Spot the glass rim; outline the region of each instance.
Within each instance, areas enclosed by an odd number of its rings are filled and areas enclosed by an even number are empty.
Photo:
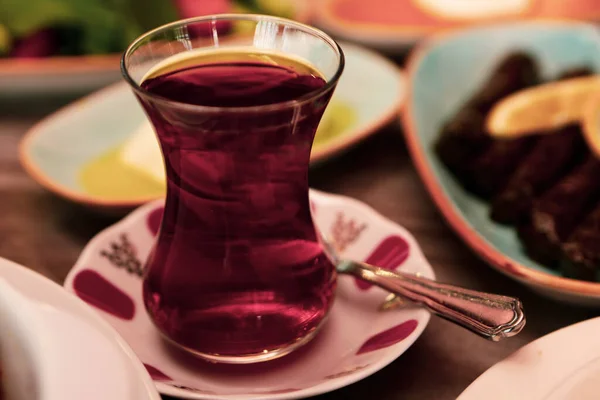
[[[136,38],[127,48],[121,57],[120,64],[121,73],[126,82],[139,94],[150,98],[155,101],[172,105],[192,111],[217,112],[248,112],[273,111],[305,104],[314,100],[330,90],[337,84],[345,66],[345,58],[342,48],[337,42],[324,32],[309,25],[289,19],[280,17],[260,14],[228,13],[224,14],[215,14],[182,19],[165,24],[149,31]],[[199,105],[177,101],[153,93],[141,87],[130,74],[126,62],[144,40],[163,32],[187,25],[200,22],[222,21],[224,20],[251,21],[258,22],[262,20],[268,20],[277,22],[283,25],[292,26],[309,33],[323,40],[330,45],[333,50],[338,52],[339,60],[336,72],[331,78],[326,80],[326,84],[321,87],[294,99],[276,103],[252,106],[223,107]]]

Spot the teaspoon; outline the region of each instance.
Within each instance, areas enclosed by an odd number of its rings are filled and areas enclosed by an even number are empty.
[[[331,242],[327,241],[321,234],[321,240],[327,256],[333,261],[338,273],[350,275],[370,283],[421,306],[441,317],[457,324],[491,341],[498,341],[517,334],[525,327],[526,320],[521,301],[517,298],[476,291],[434,281],[417,275],[396,271],[388,270],[362,262],[339,258],[337,252]]]

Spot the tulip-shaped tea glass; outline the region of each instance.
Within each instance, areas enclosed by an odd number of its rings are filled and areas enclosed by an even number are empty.
[[[343,69],[344,59],[340,47],[321,31],[293,21],[260,15],[216,15],[180,21],[153,30],[135,41],[122,57],[122,71],[154,126],[162,151],[167,177],[167,194],[161,227],[146,267],[143,294],[147,311],[160,332],[172,343],[202,358],[224,363],[248,363],[269,360],[286,354],[309,341],[315,335],[332,306],[336,282],[335,270],[321,248],[312,222],[308,194],[308,165],[314,134]]]

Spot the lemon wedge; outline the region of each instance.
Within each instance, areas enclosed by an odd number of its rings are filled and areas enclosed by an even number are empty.
[[[587,102],[584,108],[582,126],[583,134],[589,148],[596,156],[600,158],[600,92],[596,92]]]
[[[9,53],[11,45],[11,37],[8,30],[4,25],[0,24],[0,55],[7,54]]]
[[[144,121],[123,145],[120,152],[120,158],[122,162],[132,168],[161,183],[166,181],[165,169],[161,151],[154,129],[149,121]]]
[[[591,76],[548,83],[520,91],[503,99],[494,106],[488,116],[486,122],[487,130],[493,137],[506,138],[517,137],[532,133],[548,131],[568,123],[576,122],[582,120],[586,103],[594,93],[600,91],[600,74]]]

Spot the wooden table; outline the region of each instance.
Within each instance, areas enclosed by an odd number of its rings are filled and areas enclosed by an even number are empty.
[[[387,400],[398,399],[439,400],[454,399],[481,373],[528,342],[557,329],[597,315],[596,311],[558,304],[540,297],[522,286],[494,271],[476,258],[455,236],[445,224],[424,189],[412,165],[398,126],[391,126],[346,154],[313,169],[310,176],[312,186],[322,190],[354,197],[370,205],[389,218],[404,226],[415,235],[440,280],[476,289],[517,296],[523,300],[529,323],[519,336],[500,343],[491,343],[443,320],[433,318],[424,333],[412,347],[396,361],[378,373],[354,385],[316,398],[322,400]],[[18,161],[17,149],[21,135],[38,120],[69,99],[38,101],[0,102],[0,256],[27,266],[58,282],[63,280],[87,241],[97,232],[115,221],[70,204],[45,191],[25,174]]]

